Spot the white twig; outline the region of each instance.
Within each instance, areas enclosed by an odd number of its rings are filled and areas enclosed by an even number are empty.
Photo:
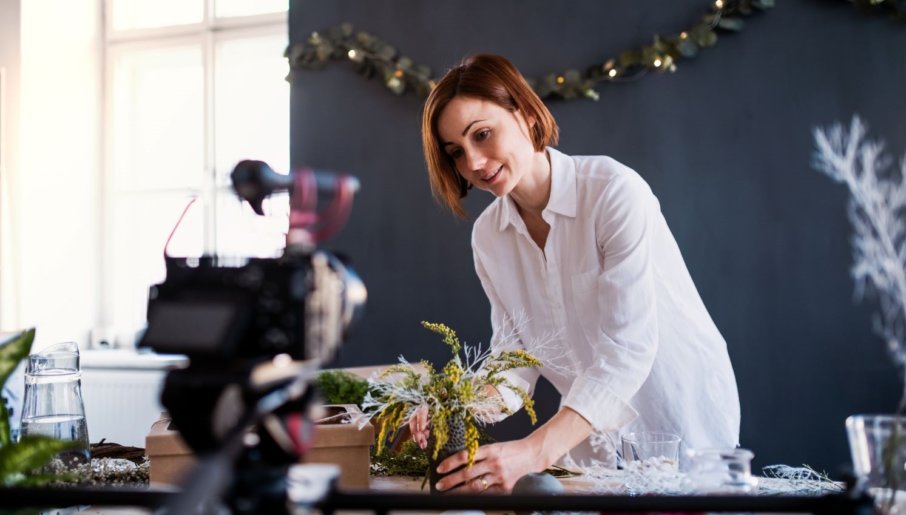
[[[848,214],[854,230],[852,242],[854,259],[851,272],[856,284],[856,295],[862,297],[867,291],[876,295],[879,302],[879,312],[873,327],[886,342],[889,351],[901,373],[906,369],[906,272],[906,224],[901,216],[906,211],[906,155],[900,163],[899,171],[889,169],[891,161],[884,153],[884,143],[866,139],[866,129],[859,117],[855,115],[847,132],[839,123],[826,130],[815,128],[813,132],[816,145],[813,166],[833,179],[846,185],[851,193]]]

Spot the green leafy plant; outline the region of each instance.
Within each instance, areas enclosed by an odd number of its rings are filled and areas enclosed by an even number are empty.
[[[479,426],[496,421],[499,414],[509,415],[510,411],[496,389],[507,387],[521,397],[523,405],[533,424],[537,421],[533,403],[527,392],[511,383],[503,373],[512,369],[541,366],[541,361],[522,349],[496,352],[462,344],[455,332],[444,324],[421,322],[425,328],[442,336],[453,356],[439,372],[429,361],[420,362],[428,373],[421,373],[418,368],[401,357],[400,363],[389,367],[376,378],[369,381],[370,388],[362,405],[368,417],[381,417],[382,423],[377,442],[377,453],[380,453],[386,441],[393,440],[397,433],[420,407],[425,406],[428,411],[433,447],[427,451],[436,459],[450,437],[450,430],[454,422],[460,420],[464,423],[466,448],[469,456],[469,466],[473,465],[480,438]]]
[[[42,473],[40,469],[47,464],[59,453],[74,447],[74,443],[42,436],[24,436],[16,442],[11,441],[10,432],[9,414],[4,404],[0,402],[0,486],[27,486],[45,484],[59,479],[58,475]],[[4,384],[20,362],[28,356],[35,336],[35,329],[32,328],[21,333],[0,348],[0,385]]]
[[[375,475],[420,477],[424,476],[429,466],[427,455],[415,442],[409,440],[402,443],[396,452],[383,452],[379,454],[373,449],[371,460],[371,473]]]
[[[367,380],[362,379],[342,370],[326,370],[319,373],[317,379],[317,386],[327,404],[354,404],[361,407],[369,387]]]

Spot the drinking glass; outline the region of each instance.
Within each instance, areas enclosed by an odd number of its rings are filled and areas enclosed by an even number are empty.
[[[67,342],[49,346],[29,356],[25,372],[25,389],[22,414],[20,437],[33,436],[41,436],[76,442],[72,448],[57,455],[67,465],[75,465],[90,462],[90,452],[88,432],[80,386],[79,349],[75,342]]]
[[[889,414],[861,414],[849,416],[845,421],[851,454],[855,474],[875,500],[875,506],[880,513],[906,513],[906,478],[903,474],[906,463],[906,417]]]
[[[707,449],[689,449],[686,453],[689,459],[689,466],[688,475],[692,483],[693,488],[699,493],[741,493],[751,491],[757,484],[757,480],[751,474],[751,461],[754,455],[751,451],[741,448],[723,449],[709,448]]]
[[[672,433],[643,431],[624,434],[621,438],[623,459],[627,462],[641,462],[647,465],[674,470],[678,470],[679,460],[679,452],[681,440],[680,436]]]

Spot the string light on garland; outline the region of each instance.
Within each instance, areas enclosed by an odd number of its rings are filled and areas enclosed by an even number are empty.
[[[660,73],[676,71],[678,61],[695,57],[700,49],[714,46],[718,40],[718,32],[740,32],[744,26],[743,18],[757,11],[764,11],[774,6],[774,0],[713,0],[707,13],[695,25],[672,36],[653,35],[653,44],[623,51],[602,63],[589,66],[583,72],[573,69],[549,74],[537,79],[526,78],[542,99],[568,99],[589,98],[597,101],[599,94],[594,87],[603,82],[623,82],[636,80],[652,71]],[[380,77],[387,88],[397,94],[412,92],[426,97],[436,83],[428,66],[414,64],[410,58],[399,55],[396,48],[366,32],[355,32],[351,24],[344,23],[321,32],[313,32],[307,42],[291,45],[285,52],[291,70],[288,81],[297,70],[323,68],[330,60],[345,60],[351,62],[359,73],[367,77]],[[889,2],[898,0],[854,0],[869,2]]]
[[[422,65],[417,65],[408,57],[400,56],[396,48],[366,32],[355,32],[351,24],[344,23],[321,32],[313,32],[305,44],[298,44],[288,47],[285,53],[290,65],[290,80],[294,71],[301,69],[316,69],[324,67],[331,60],[348,60],[360,74],[368,78],[379,76],[388,89],[399,95],[410,90],[422,96],[427,96],[434,84],[430,69]]]

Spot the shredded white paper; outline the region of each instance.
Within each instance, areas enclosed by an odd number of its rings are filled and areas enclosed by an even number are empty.
[[[710,484],[705,491],[698,484],[695,477],[677,470],[670,463],[657,463],[650,460],[641,462],[628,462],[623,469],[615,469],[598,465],[585,466],[581,476],[567,480],[571,490],[584,493],[619,495],[683,495],[728,494],[769,496],[776,495],[820,495],[844,491],[843,484],[832,480],[808,467],[793,467],[785,465],[772,465],[763,468],[764,476],[753,477],[747,488],[736,485],[729,484],[722,488],[714,489]]]

